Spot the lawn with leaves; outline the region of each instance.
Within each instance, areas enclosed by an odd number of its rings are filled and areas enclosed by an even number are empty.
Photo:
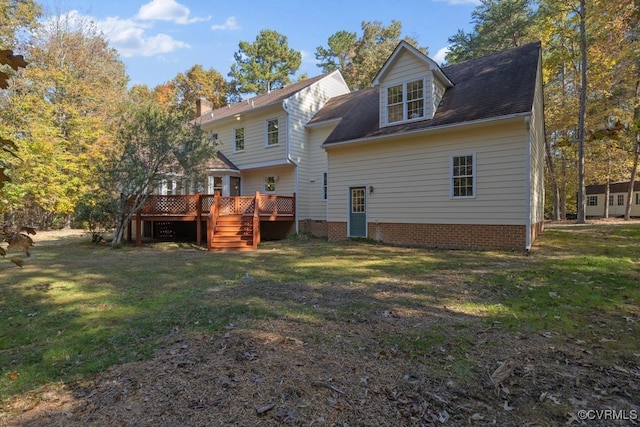
[[[453,251],[393,247],[362,242],[333,243],[306,237],[262,244],[257,252],[207,253],[187,244],[159,243],[116,250],[83,242],[37,245],[34,249],[37,259],[23,268],[2,269],[3,288],[0,297],[0,425],[111,425],[126,419],[132,425],[187,424],[194,425],[312,424],[351,425],[570,424],[579,425],[581,410],[619,410],[632,417],[640,406],[640,224],[601,224],[546,229],[530,253]]]

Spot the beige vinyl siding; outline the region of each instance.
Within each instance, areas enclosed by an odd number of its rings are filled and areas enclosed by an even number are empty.
[[[328,171],[327,153],[321,146],[328,136],[333,130],[337,124],[337,121],[332,123],[310,129],[309,137],[310,160],[308,193],[309,195],[307,208],[308,216],[306,218],[317,220],[327,220],[327,200],[323,200],[323,173]]]
[[[524,172],[526,165],[526,131],[523,118],[519,118],[461,130],[453,130],[401,137],[364,144],[346,145],[329,149],[329,174],[330,178],[328,216],[328,221],[347,222],[347,196],[349,187],[365,185],[375,187],[372,195],[367,194],[367,217],[369,222],[435,223],[452,224],[493,224],[522,225],[527,223],[528,193],[524,191],[528,178]],[[476,163],[476,197],[467,199],[452,199],[450,183],[451,177],[451,156],[474,154]]]
[[[380,82],[380,126],[387,126],[387,88],[407,82],[425,78],[425,94],[424,105],[426,118],[433,118],[433,111],[432,107],[433,103],[433,74],[426,63],[418,60],[415,56],[404,50],[397,58],[393,66]],[[397,122],[392,123],[397,125]]]
[[[433,98],[431,118],[432,118],[442,99],[446,90],[446,86],[438,79],[434,77],[433,94]]]
[[[534,224],[544,221],[544,202],[545,198],[544,189],[544,182],[545,132],[544,133],[543,99],[541,61],[538,62],[536,86],[529,126],[529,135],[531,150],[531,187],[530,191],[531,197],[531,223]]]
[[[261,168],[242,172],[242,195],[254,195],[256,191],[260,191],[260,193],[265,193],[264,188],[264,178],[267,176],[277,176],[276,190],[275,194],[286,196],[291,196],[294,192],[294,172],[295,170],[293,166],[283,166],[279,167]]]
[[[626,204],[627,200],[627,192],[622,193],[610,193],[613,197],[613,204],[609,205],[609,217],[621,217],[625,215]],[[597,206],[586,206],[585,215],[591,217],[604,217],[605,201],[605,194],[597,194]],[[631,203],[632,203],[631,212],[631,217],[640,217],[640,204],[636,204],[636,192],[633,193]],[[623,196],[624,204],[619,206],[617,203],[619,194]],[[587,195],[587,200],[590,196],[592,195]]]
[[[232,118],[213,123],[204,128],[207,131],[218,133],[219,143],[219,150],[241,170],[244,166],[268,162],[284,161],[286,156],[286,116],[280,104],[254,112],[249,111],[242,115],[240,121]],[[267,120],[278,118],[278,128],[279,144],[266,147],[266,138]],[[245,133],[245,150],[240,152],[234,152],[234,130],[238,127],[244,127]]]
[[[317,112],[329,99],[349,92],[348,87],[338,72],[334,72],[310,86],[291,96],[287,101],[289,136],[289,154],[291,158],[298,166],[298,184],[297,189],[298,219],[311,219],[309,205],[314,196],[310,187],[312,178],[311,168],[313,168],[315,159],[311,155],[310,151],[313,146],[309,144],[309,131],[305,126]],[[322,219],[327,218],[324,213]]]

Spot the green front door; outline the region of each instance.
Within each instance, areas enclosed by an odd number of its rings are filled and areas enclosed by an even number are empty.
[[[367,237],[366,199],[366,187],[350,187],[349,218],[349,237]]]

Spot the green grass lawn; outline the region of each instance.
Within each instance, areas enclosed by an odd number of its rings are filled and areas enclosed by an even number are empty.
[[[172,333],[219,333],[231,324],[247,328],[266,319],[280,319],[319,327],[303,339],[330,342],[333,337],[324,335],[322,326],[334,322],[369,322],[373,317],[421,315],[448,318],[446,322],[435,324],[427,335],[408,328],[401,334],[380,334],[376,339],[389,343],[404,358],[421,358],[446,344],[451,355],[463,355],[476,338],[477,326],[525,336],[531,333],[577,342],[598,342],[605,364],[640,353],[640,285],[640,225],[601,225],[547,229],[529,253],[448,251],[393,247],[362,242],[328,243],[322,240],[301,238],[262,244],[257,252],[227,253],[208,253],[184,244],[162,243],[139,248],[127,247],[117,250],[85,243],[39,246],[36,234],[35,260],[21,268],[3,268],[0,295],[0,402],[48,383],[81,381],[113,365],[147,359],[170,340]],[[463,358],[457,358],[452,370],[460,379],[470,375],[473,365]]]

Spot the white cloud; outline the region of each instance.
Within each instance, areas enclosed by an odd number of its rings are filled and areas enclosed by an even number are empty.
[[[436,63],[441,64],[445,63],[445,59],[446,55],[450,50],[448,46],[442,47],[444,48],[439,49],[437,53],[432,58]]]
[[[147,34],[147,30],[152,26],[132,19],[121,19],[117,17],[109,17],[104,20],[95,22],[102,29],[111,46],[115,48],[123,57],[144,56],[148,57],[171,52],[180,49],[191,48],[187,43],[174,39],[170,36],[162,33],[151,35]]]
[[[212,30],[237,30],[241,28],[238,24],[237,20],[234,16],[230,16],[232,17],[227,18],[224,24],[220,25],[220,24],[210,26]]]
[[[200,17],[189,18],[190,13],[190,9],[174,0],[152,0],[151,2],[141,6],[136,17],[142,20],[154,20],[171,21],[180,24],[187,24],[196,22],[209,20],[211,17],[204,18]]]

